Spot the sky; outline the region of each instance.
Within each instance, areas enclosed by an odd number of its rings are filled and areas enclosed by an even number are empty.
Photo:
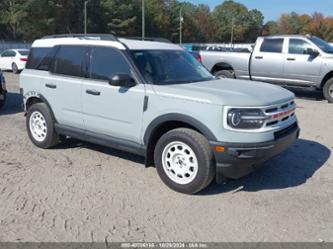
[[[282,13],[288,13],[294,11],[299,14],[311,14],[316,11],[328,16],[333,16],[333,0],[237,0],[235,1],[243,4],[250,9],[254,9],[255,8],[261,11],[265,17],[265,21],[277,20]],[[209,5],[213,9],[217,5],[223,3],[223,0],[211,0],[207,1],[203,0],[186,0],[195,4],[205,4]]]

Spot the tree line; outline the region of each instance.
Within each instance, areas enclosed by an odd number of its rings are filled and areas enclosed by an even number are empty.
[[[208,5],[202,4],[197,5],[187,2],[181,2],[177,0],[145,0],[145,23],[146,37],[163,37],[175,42],[179,42],[179,24],[182,18],[183,33],[183,41],[188,43],[197,42],[231,42],[253,42],[258,35],[283,34],[312,34],[317,35],[329,41],[333,41],[333,17],[324,17],[321,13],[315,13],[311,16],[307,15],[299,15],[295,13],[283,14],[278,20],[265,23],[263,14],[258,9],[249,9],[244,5],[231,0],[225,1],[211,10]],[[0,0],[0,40],[25,40],[30,41],[49,34],[70,33],[84,33],[84,6],[85,0]],[[87,27],[88,33],[110,33],[120,36],[141,36],[142,13],[141,8],[142,0],[89,0],[87,4]]]

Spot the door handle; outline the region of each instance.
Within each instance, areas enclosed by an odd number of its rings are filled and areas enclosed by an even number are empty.
[[[263,59],[263,56],[255,56],[255,59]]]
[[[54,84],[45,84],[45,87],[53,89],[56,89],[58,87]]]
[[[288,61],[295,61],[297,59],[293,58],[287,58]]]
[[[101,92],[94,90],[86,90],[86,93],[91,95],[98,96],[102,93]]]

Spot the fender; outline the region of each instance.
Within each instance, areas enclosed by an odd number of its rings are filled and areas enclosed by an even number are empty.
[[[170,114],[166,114],[158,117],[153,120],[148,126],[145,133],[144,138],[144,145],[148,145],[151,136],[154,132],[161,124],[172,121],[178,122],[182,122],[192,126],[199,131],[210,141],[217,141],[217,139],[214,134],[213,134],[209,128],[199,121],[189,116],[181,114],[176,113],[172,113]]]
[[[24,95],[23,99],[24,97],[24,105],[25,111],[27,111],[26,108],[26,104],[30,98],[37,98],[41,100],[41,102],[45,103],[49,109],[53,118],[56,123],[57,123],[57,121],[54,114],[50,104],[49,103],[45,97],[41,94],[37,92],[31,91],[32,92],[28,92]]]

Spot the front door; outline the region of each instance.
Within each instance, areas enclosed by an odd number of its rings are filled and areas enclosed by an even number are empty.
[[[125,74],[134,75],[130,65],[121,51],[111,47],[91,47],[90,61],[89,78],[83,81],[82,103],[82,107],[85,126],[87,133],[91,133],[99,135],[104,135],[105,138],[126,141],[132,143],[141,144],[141,129],[145,91],[144,84],[138,84],[131,88],[127,88],[116,86],[110,86],[108,79],[112,76],[118,74]]]
[[[290,38],[288,48],[288,53],[285,57],[284,76],[288,84],[297,85],[314,85],[320,81],[320,74],[322,62],[320,56],[309,55],[307,51],[308,48],[314,49],[312,45],[305,40],[298,38]]]

